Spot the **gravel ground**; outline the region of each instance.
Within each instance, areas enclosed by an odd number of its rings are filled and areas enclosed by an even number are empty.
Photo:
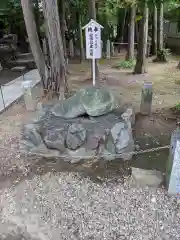
[[[143,188],[136,188],[130,179],[127,179],[123,185],[121,182],[99,184],[92,181],[87,177],[83,178],[78,173],[68,172],[50,172],[43,175],[31,174],[31,176],[25,176],[30,169],[28,165],[28,161],[19,154],[18,145],[18,141],[20,134],[20,128],[23,121],[27,120],[28,115],[24,113],[24,108],[20,105],[15,105],[12,109],[8,111],[0,117],[0,156],[1,160],[0,165],[0,226],[0,239],[13,240],[31,239],[36,240],[54,240],[58,239],[65,240],[84,240],[94,239],[101,240],[110,239],[119,240],[123,239],[132,240],[180,240],[180,201],[173,197],[168,197],[166,190],[162,189]],[[10,237],[10,235],[16,235],[16,237]]]
[[[86,178],[81,178],[77,173],[59,173],[57,174],[49,173],[43,176],[34,176],[33,179],[23,181],[15,186],[1,191],[0,201],[2,210],[0,219],[4,220],[3,224],[14,223],[23,231],[29,234],[32,239],[63,239],[61,240],[70,239],[74,240],[79,239],[126,239],[130,240],[159,239],[167,239],[180,240],[180,218],[179,205],[174,198],[167,197],[163,189],[154,190],[149,188],[139,189],[134,188],[128,181],[124,184],[115,184],[106,185],[106,183],[99,185]]]

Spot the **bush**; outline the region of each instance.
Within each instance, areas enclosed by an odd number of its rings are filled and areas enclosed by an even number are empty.
[[[130,69],[134,67],[136,62],[135,60],[126,60],[128,61],[125,60],[123,61],[121,61],[117,63],[114,67],[114,68],[118,68],[118,69],[122,68],[126,69]]]
[[[180,110],[180,103],[177,103],[175,106],[176,111],[177,110]]]

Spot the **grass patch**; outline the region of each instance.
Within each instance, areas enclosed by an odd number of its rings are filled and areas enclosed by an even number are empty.
[[[135,66],[136,62],[135,60],[122,60],[124,61],[117,62],[113,67],[113,68],[122,69],[131,69]]]
[[[173,114],[178,115],[180,114],[180,102],[178,103],[173,107],[171,109],[173,113]]]

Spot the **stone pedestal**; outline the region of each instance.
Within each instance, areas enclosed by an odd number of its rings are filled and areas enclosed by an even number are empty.
[[[167,162],[166,173],[166,185],[168,190],[168,194],[171,195],[175,195],[180,197],[180,129],[176,129],[172,134],[171,141],[169,157]]]
[[[152,83],[145,83],[142,89],[141,102],[140,110],[141,114],[146,115],[151,115],[152,98],[153,91],[152,87]]]
[[[24,94],[24,98],[25,106],[28,111],[34,111],[35,109],[35,101],[32,90],[33,90],[31,81],[24,81],[22,84],[22,86]]]
[[[107,40],[106,49],[106,58],[109,59],[110,59],[111,55],[111,49],[110,40]]]

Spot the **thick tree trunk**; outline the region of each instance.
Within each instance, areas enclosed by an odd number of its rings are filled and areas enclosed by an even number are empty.
[[[158,6],[158,16],[157,20],[158,18],[157,23],[157,50],[159,51],[163,49],[163,1],[161,1]]]
[[[128,32],[128,49],[126,59],[129,60],[133,60],[134,58],[134,45],[135,29],[135,25],[136,11],[136,7],[134,6],[132,6],[130,10],[130,18]]]
[[[33,10],[32,1],[30,0],[25,0],[27,1],[21,0],[21,3],[24,17],[27,33],[29,41],[31,48],[32,53],[34,57],[35,62],[39,72],[44,89],[47,89],[48,87],[48,71],[45,61],[43,53],[41,49],[40,42],[38,37],[36,25]]]
[[[65,11],[65,0],[61,0],[60,3],[60,23],[61,27],[62,39],[63,42],[64,56],[67,63],[67,51],[66,40],[65,36],[66,30],[66,26]]]
[[[96,5],[95,0],[88,0],[88,6],[89,18],[92,19],[96,20]],[[96,77],[96,81],[98,84],[99,74],[100,76],[99,72],[99,69],[98,64],[96,59],[95,64],[95,69]],[[92,66],[92,62],[91,65],[91,78],[93,78]]]
[[[60,25],[58,9],[57,0],[43,0],[42,2],[44,15],[47,26],[47,36],[49,48],[50,60],[51,77],[52,83],[50,87],[53,91],[60,94],[61,99],[64,99],[64,95],[67,82],[66,83],[67,78],[66,73],[66,66],[65,62],[63,44]]]
[[[78,20],[79,34],[80,48],[80,59],[81,63],[85,60],[85,56],[84,47],[83,41],[82,26],[81,17],[80,13],[76,13],[78,14]]]
[[[136,40],[136,43],[140,42],[139,41],[139,25],[137,21],[135,24]],[[137,46],[136,47],[137,49]]]
[[[125,27],[126,19],[127,12],[125,8],[124,12],[123,21],[121,27],[120,35],[120,39],[119,52],[120,52],[121,47],[122,49],[122,45],[124,38],[124,31]]]
[[[144,3],[143,13],[143,17],[140,21],[140,36],[138,44],[138,49],[136,63],[134,71],[135,74],[141,74],[146,73],[146,59],[147,41],[147,32],[148,32],[146,28],[147,28],[148,24],[148,11],[147,2]]]
[[[153,14],[152,29],[152,53],[153,55],[157,55],[157,8],[155,3],[154,1],[153,10]]]

